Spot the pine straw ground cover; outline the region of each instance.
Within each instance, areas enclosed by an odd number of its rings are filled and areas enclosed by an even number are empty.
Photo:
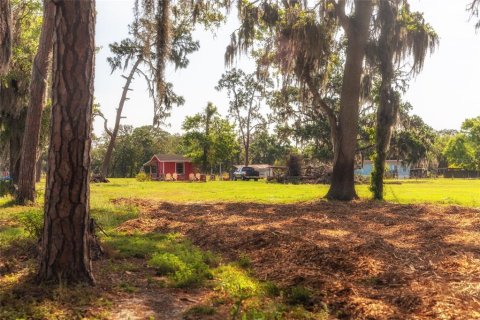
[[[272,205],[239,203],[219,204],[181,204],[161,203],[150,200],[118,199],[117,204],[140,206],[141,213],[139,217],[125,222],[119,227],[118,231],[147,233],[164,232],[177,232],[184,235],[201,248],[212,250],[232,260],[242,257],[251,263],[252,273],[258,279],[272,281],[283,287],[304,287],[314,293],[310,302],[315,305],[326,304],[332,318],[349,319],[480,319],[480,210],[471,208],[422,205],[403,205],[362,201],[351,203],[324,202],[284,205]]]

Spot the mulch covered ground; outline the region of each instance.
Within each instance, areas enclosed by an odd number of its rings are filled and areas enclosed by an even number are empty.
[[[120,199],[116,202],[138,205],[143,210],[140,218],[128,221],[119,228],[124,231],[161,232],[177,231],[185,235],[199,246],[219,253],[234,260],[244,253],[250,257],[254,274],[258,279],[274,281],[283,286],[302,285],[314,290],[318,300],[327,303],[333,315],[346,319],[480,319],[480,210],[457,207],[445,207],[421,205],[400,205],[370,202],[338,203],[324,202],[288,205],[234,204],[176,204],[130,199]]]

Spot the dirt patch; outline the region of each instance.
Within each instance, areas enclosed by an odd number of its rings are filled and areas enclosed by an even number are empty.
[[[128,221],[118,228],[123,231],[164,232],[176,231],[184,234],[200,247],[218,252],[228,258],[235,259],[244,253],[251,259],[254,274],[258,279],[275,281],[283,286],[300,285],[309,287],[326,302],[337,317],[347,319],[480,319],[480,210],[458,207],[447,207],[420,205],[399,205],[360,201],[351,203],[323,202],[291,205],[233,204],[195,204],[185,205],[130,199],[117,199],[117,203],[140,206],[142,212],[139,218]]]

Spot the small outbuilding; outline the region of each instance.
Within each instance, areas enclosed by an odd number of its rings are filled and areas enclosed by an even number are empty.
[[[153,180],[164,180],[167,175],[168,174],[172,175],[176,174],[178,180],[187,180],[189,175],[192,173],[195,173],[195,169],[191,159],[181,156],[183,155],[161,154],[157,154],[152,156],[152,158],[148,162],[144,164],[144,169],[146,173],[150,175]]]
[[[410,165],[403,163],[398,160],[386,160],[385,165],[386,169],[391,177],[400,178],[409,178],[411,169]],[[364,160],[360,167],[356,168],[355,174],[362,176],[371,176],[373,169],[374,163],[370,160]]]

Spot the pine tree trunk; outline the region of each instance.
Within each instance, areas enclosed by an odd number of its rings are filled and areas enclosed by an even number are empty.
[[[44,10],[42,30],[38,50],[33,64],[32,73],[32,78],[30,86],[30,92],[29,107],[27,113],[26,125],[23,140],[18,189],[16,195],[16,199],[19,204],[25,204],[29,202],[35,202],[35,167],[39,142],[42,113],[44,107],[47,88],[47,76],[50,63],[49,59],[53,43],[53,32],[56,5],[51,0],[46,0],[44,4]]]
[[[10,60],[11,56],[12,34],[12,24],[11,15],[10,0],[0,0],[0,75],[7,73]]]
[[[117,111],[115,124],[112,133],[111,131],[110,139],[104,159],[102,164],[101,175],[101,180],[105,181],[108,176],[108,172],[110,165],[113,152],[121,122],[124,105],[127,99],[127,95],[132,81],[137,70],[142,60],[140,57],[139,57],[132,68],[129,75],[126,80],[125,86],[123,88],[122,94]]]
[[[41,181],[42,169],[42,156],[40,153],[36,163],[35,168],[35,182],[37,183]]]
[[[23,130],[24,117],[21,116],[20,118],[10,119],[11,123],[9,125],[10,131],[11,129],[9,140],[9,155],[10,157],[9,162],[10,166],[9,171],[14,185],[18,186],[19,175],[20,167],[21,150]]]
[[[52,123],[48,162],[47,185],[45,199],[45,213],[38,280],[69,283],[83,282],[94,283],[92,271],[90,250],[89,185],[91,136],[95,47],[94,39],[95,21],[95,0],[74,1],[56,1],[55,26],[55,41],[53,49]]]
[[[380,102],[377,110],[376,129],[376,143],[375,148],[376,152],[374,162],[374,168],[372,174],[371,188],[374,198],[378,200],[383,200],[384,196],[383,183],[384,185],[385,164],[392,134],[392,129],[397,116],[399,104],[399,99],[392,87],[392,82],[394,78],[394,68],[393,63],[395,48],[393,47],[396,42],[394,41],[396,12],[395,8],[391,6],[388,0],[381,0],[379,5],[380,15],[382,16],[381,33],[379,41],[379,48],[380,71],[382,78],[380,89]]]
[[[358,198],[355,190],[354,181],[354,171],[355,157],[357,141],[359,113],[359,104],[361,89],[361,79],[363,71],[363,62],[365,55],[365,51],[369,35],[369,30],[373,7],[372,1],[358,0],[355,3],[355,11],[354,15],[350,20],[350,26],[347,32],[348,42],[346,52],[346,58],[341,95],[339,120],[338,127],[338,147],[335,153],[335,160],[333,171],[332,182],[327,197],[328,199],[349,201]]]

